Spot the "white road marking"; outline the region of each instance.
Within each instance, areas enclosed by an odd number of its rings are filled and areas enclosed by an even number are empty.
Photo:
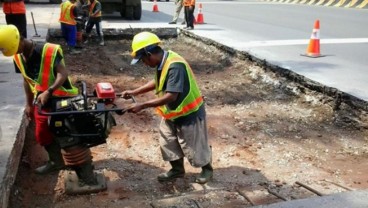
[[[304,45],[309,43],[309,39],[296,39],[294,40],[278,40],[258,41],[252,41],[240,43],[239,42],[239,46],[244,47],[254,47],[273,46],[278,46],[297,45]],[[368,43],[368,38],[344,38],[340,39],[320,39],[320,43],[323,44],[335,44],[354,43]]]

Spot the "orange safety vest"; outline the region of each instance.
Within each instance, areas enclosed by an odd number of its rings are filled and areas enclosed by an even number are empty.
[[[24,14],[26,13],[26,9],[25,6],[24,1],[19,1],[17,2],[3,2],[2,6],[3,8],[3,12],[6,14]]]
[[[55,44],[46,43],[43,48],[39,74],[37,80],[34,80],[29,77],[28,76],[25,71],[25,68],[21,54],[16,54],[14,57],[14,61],[17,66],[20,70],[23,76],[29,85],[31,89],[35,96],[36,96],[38,92],[43,92],[47,90],[55,81],[55,76],[53,71],[55,58],[58,51],[62,56],[62,50],[60,46]],[[78,89],[72,85],[68,77],[67,81],[68,81],[72,89],[66,89],[62,86],[54,90],[53,95],[61,97],[66,96],[74,96],[78,94]]]
[[[75,25],[77,24],[75,18],[74,13],[73,15],[73,10],[75,6],[75,5],[68,0],[66,1],[60,5],[61,11],[60,15],[59,22],[64,23],[70,25]]]
[[[195,0],[183,0],[183,6],[195,6],[196,2]]]
[[[93,11],[97,2],[99,1],[95,0],[90,6],[89,15],[92,17],[99,17],[103,14],[101,14],[101,9],[97,14],[93,15],[94,12]]]
[[[203,97],[202,97],[198,86],[191,68],[187,62],[179,55],[173,51],[169,51],[169,54],[163,66],[161,73],[160,80],[158,80],[157,74],[155,79],[156,91],[157,96],[163,96],[165,92],[163,92],[163,88],[169,69],[170,65],[174,63],[183,63],[185,66],[186,72],[188,76],[190,88],[188,93],[181,103],[180,103],[176,109],[171,110],[165,105],[160,106],[156,108],[156,112],[164,118],[169,120],[173,120],[180,117],[185,116],[197,111],[203,103]]]

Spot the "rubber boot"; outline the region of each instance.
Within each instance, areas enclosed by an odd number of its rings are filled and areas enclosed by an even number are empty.
[[[210,162],[209,164],[208,162],[208,164],[202,167],[202,170],[199,176],[197,177],[195,182],[200,184],[204,184],[211,180],[213,176],[213,169]]]
[[[65,169],[64,161],[61,154],[61,149],[58,143],[54,141],[51,144],[44,147],[45,148],[47,152],[49,157],[49,161],[44,165],[35,169],[35,173],[40,174],[46,174],[63,169],[64,167]]]
[[[177,178],[183,178],[185,174],[184,163],[184,159],[182,158],[174,161],[170,161],[170,163],[172,167],[173,168],[166,173],[159,174],[157,178],[159,182],[171,181]]]

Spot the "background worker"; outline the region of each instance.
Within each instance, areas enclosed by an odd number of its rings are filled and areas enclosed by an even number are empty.
[[[171,22],[168,23],[170,24],[176,24],[179,17],[181,11],[183,7],[183,0],[176,0],[175,2],[176,8],[175,13]],[[185,19],[181,24],[184,25],[185,23]]]
[[[62,34],[67,43],[69,52],[72,54],[77,54],[81,52],[77,50],[76,49],[77,27],[77,23],[75,19],[78,15],[78,11],[76,6],[74,5],[75,1],[76,0],[68,0],[60,4],[60,9],[61,9],[59,21],[61,25]]]
[[[184,9],[185,15],[185,19],[187,26],[185,29],[192,30],[194,29],[194,15],[195,5],[196,1],[194,0],[183,0]]]
[[[167,181],[171,181],[177,178],[184,177],[185,171],[183,158],[186,157],[192,166],[202,168],[201,174],[196,178],[196,182],[203,184],[209,181],[213,175],[213,169],[211,165],[211,150],[208,142],[206,122],[206,113],[203,99],[190,66],[181,56],[172,51],[165,51],[159,46],[160,40],[155,34],[148,32],[142,32],[134,36],[132,44],[132,55],[133,59],[131,64],[135,64],[141,59],[145,65],[156,69],[156,74],[155,79],[136,89],[122,92],[122,97],[127,98],[155,90],[158,97],[143,103],[136,103],[127,109],[130,112],[136,113],[146,108],[155,107],[158,114],[162,116],[160,127],[160,142],[161,152],[164,160],[170,162],[172,169],[166,173],[158,175],[159,182]]]
[[[78,90],[71,83],[68,77],[69,73],[65,67],[62,50],[59,45],[48,43],[37,43],[20,36],[16,27],[11,25],[0,26],[0,49],[5,56],[14,56],[15,69],[17,73],[21,73],[24,80],[24,87],[26,99],[25,113],[29,120],[34,118],[35,122],[35,134],[36,140],[40,145],[44,147],[48,154],[50,160],[45,164],[34,171],[39,174],[46,174],[64,168],[64,162],[60,150],[59,144],[54,140],[54,136],[49,129],[48,124],[48,117],[39,114],[37,108],[35,108],[34,103],[42,105],[44,111],[48,111],[50,103],[49,101],[51,97],[74,96],[78,94]]]
[[[27,29],[26,12],[26,8],[23,0],[0,0],[2,2],[3,12],[5,13],[6,23],[9,24],[15,25],[18,29],[21,35],[25,38],[27,38]]]
[[[89,17],[86,28],[87,38],[89,38],[84,42],[87,43],[88,43],[89,40],[88,39],[91,38],[91,34],[90,34],[95,24],[96,26],[96,32],[100,40],[100,43],[98,43],[102,46],[104,46],[104,39],[103,35],[101,21],[102,23],[101,7],[102,9],[101,4],[99,1],[95,0],[90,0],[89,9]]]

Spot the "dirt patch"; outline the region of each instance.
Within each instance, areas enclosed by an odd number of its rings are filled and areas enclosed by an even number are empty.
[[[45,152],[35,143],[30,130],[25,146],[24,155],[11,199],[11,207],[214,207],[242,207],[283,201],[269,192],[275,192],[287,199],[299,199],[316,195],[298,186],[294,182],[299,181],[312,187],[324,194],[336,193],[348,190],[325,181],[325,179],[353,189],[364,189],[368,187],[368,167],[360,164],[368,164],[367,127],[367,112],[353,109],[343,103],[338,111],[333,110],[334,102],[332,98],[310,91],[302,86],[264,70],[254,64],[223,53],[210,46],[202,44],[186,37],[180,38],[165,40],[163,46],[179,53],[191,64],[205,98],[208,115],[208,129],[213,150],[213,164],[215,171],[214,180],[203,186],[193,183],[195,175],[201,171],[191,167],[186,160],[185,166],[187,173],[185,178],[172,183],[159,183],[156,179],[157,174],[170,169],[169,164],[162,160],[158,140],[158,130],[159,118],[150,110],[146,110],[136,115],[128,114],[116,117],[118,124],[113,130],[106,144],[92,148],[95,168],[104,172],[108,182],[108,190],[97,194],[78,196],[68,196],[63,193],[63,172],[42,177],[33,174],[32,170],[46,160]],[[130,41],[123,40],[106,41],[106,46],[100,47],[91,43],[83,48],[83,54],[77,55],[66,54],[66,64],[71,71],[73,81],[86,80],[91,91],[97,82],[106,81],[111,82],[117,91],[135,88],[153,79],[154,70],[141,65],[130,67]],[[140,102],[154,97],[153,93],[135,98]]]

